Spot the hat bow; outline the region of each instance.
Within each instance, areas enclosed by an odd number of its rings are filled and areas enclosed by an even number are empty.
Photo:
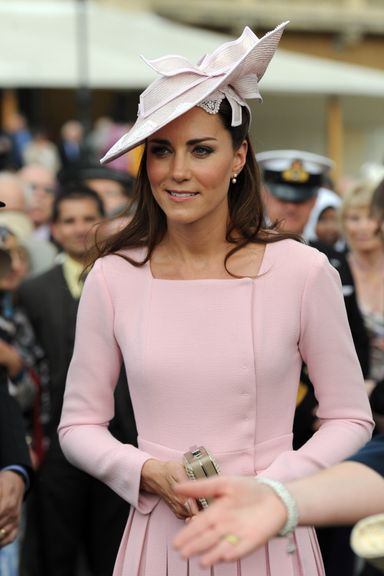
[[[212,93],[203,100],[212,98],[217,99],[217,90],[222,93],[221,99],[226,96],[232,107],[232,125],[237,125],[241,123],[241,106],[245,106],[245,99],[261,99],[258,87],[258,83],[263,74],[272,55],[267,54],[262,50],[257,50],[258,45],[267,39],[268,34],[260,40],[249,27],[245,27],[242,35],[236,40],[225,43],[212,53],[205,55],[198,65],[193,64],[186,58],[176,55],[169,55],[152,60],[148,60],[142,57],[145,62],[161,76],[148,87],[142,94],[140,98],[138,115],[144,119],[169,102],[184,94],[188,99],[188,93],[193,94],[192,89],[204,83],[212,84]]]

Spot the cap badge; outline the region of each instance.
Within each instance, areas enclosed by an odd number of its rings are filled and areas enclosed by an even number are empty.
[[[296,159],[292,161],[290,168],[282,172],[282,179],[287,182],[305,183],[309,180],[310,174],[304,170],[303,165],[301,160]]]

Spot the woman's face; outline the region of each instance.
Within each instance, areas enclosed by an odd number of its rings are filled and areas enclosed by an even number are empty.
[[[325,243],[330,245],[334,245],[339,238],[339,225],[337,213],[336,209],[333,207],[329,207],[324,210],[320,215],[316,227],[316,235],[319,240]]]
[[[216,114],[209,114],[200,108],[196,107],[158,131],[148,139],[146,167],[152,191],[157,202],[166,215],[168,223],[188,225],[198,222],[227,222],[228,208],[227,196],[231,178],[240,172],[246,161],[247,143],[243,142],[239,150],[234,151],[230,134],[223,126],[220,116]]]
[[[351,207],[346,211],[344,219],[344,229],[346,241],[351,250],[362,252],[369,252],[374,251],[383,247],[382,235],[378,232],[378,224],[377,220],[371,217],[369,206],[365,206],[363,207]]]
[[[11,273],[6,281],[10,282],[6,286],[2,286],[3,289],[13,290],[17,288],[20,284],[28,275],[30,271],[30,265],[28,255],[25,247],[21,245],[14,234],[10,234],[2,241],[2,248],[8,252],[11,258]]]

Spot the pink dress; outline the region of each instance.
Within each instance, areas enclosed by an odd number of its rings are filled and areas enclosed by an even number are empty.
[[[312,473],[348,456],[369,440],[372,428],[371,414],[348,326],[338,274],[319,251],[287,239],[267,246],[257,279],[162,280],[153,278],[149,265],[134,267],[118,256],[108,256],[97,261],[86,281],[79,309],[75,349],[68,375],[60,432],[61,445],[68,459],[75,465],[102,480],[133,505],[115,565],[114,576],[312,576],[324,574],[317,541],[311,528],[297,528],[295,535],[298,552],[291,556],[286,553],[286,540],[278,537],[244,560],[203,571],[196,559],[185,561],[173,550],[172,541],[177,530],[183,525],[159,498],[139,491],[141,466],[149,458],[181,461],[183,453],[193,445],[204,445],[214,454],[224,474],[263,475],[285,481]],[[319,402],[320,429],[305,446],[295,452],[291,448],[293,419],[302,359],[306,362]],[[139,435],[139,448],[122,444],[109,434],[106,427],[113,415],[113,390],[123,358],[125,364]],[[142,251],[133,254],[140,260]]]

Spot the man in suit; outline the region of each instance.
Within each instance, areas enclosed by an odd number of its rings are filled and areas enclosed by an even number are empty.
[[[92,576],[111,576],[115,559],[127,518],[129,506],[106,486],[69,464],[62,453],[56,431],[60,418],[67,371],[73,350],[77,309],[82,286],[82,272],[84,268],[87,250],[94,242],[96,226],[103,218],[104,212],[102,201],[96,193],[83,185],[78,184],[61,192],[54,201],[52,233],[56,241],[62,248],[61,262],[48,271],[24,283],[20,290],[20,300],[31,321],[40,344],[45,351],[50,371],[49,387],[46,399],[49,407],[45,430],[48,443],[46,454],[36,479],[38,513],[41,519],[41,546],[38,552],[43,562],[36,572],[37,576],[74,576],[79,562],[79,553],[85,559]],[[120,400],[116,405],[116,416],[111,425],[114,434],[123,441],[136,443],[136,436],[127,385],[122,376],[116,389]],[[119,417],[119,410],[124,412],[124,418]],[[123,419],[125,428],[120,426]]]

